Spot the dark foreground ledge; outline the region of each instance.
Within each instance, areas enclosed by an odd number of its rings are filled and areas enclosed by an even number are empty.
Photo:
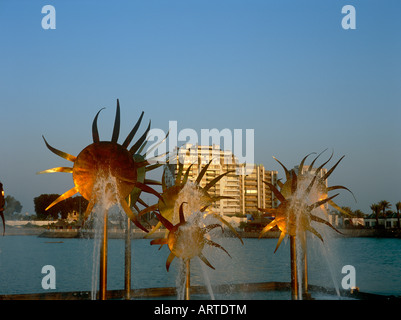
[[[260,283],[226,284],[213,286],[213,293],[240,292],[253,292],[276,291],[290,291],[290,283],[286,282],[264,282]],[[0,295],[0,300],[91,300],[91,291],[80,291],[78,292],[58,292],[44,293],[20,294]],[[155,288],[133,289],[130,295],[131,299],[161,299],[177,295],[176,287],[164,287],[160,288]],[[381,300],[390,301],[395,300],[401,302],[401,297],[380,295],[355,291],[340,290],[340,296],[358,300]],[[337,296],[335,289],[318,286],[309,284],[308,287],[313,299],[313,293],[322,293],[332,295],[335,300]],[[107,299],[114,299],[119,300],[125,299],[125,290],[109,290],[107,293]],[[208,294],[207,288],[203,286],[191,286],[191,294]]]

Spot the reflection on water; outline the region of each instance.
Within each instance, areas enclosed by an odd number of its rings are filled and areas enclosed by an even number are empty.
[[[60,239],[64,242],[51,242],[47,239],[34,236],[5,236],[0,239],[0,294],[39,293],[46,292],[40,285],[44,276],[41,272],[43,265],[54,265],[56,272],[56,291],[91,291],[93,239]],[[341,270],[344,265],[353,265],[356,270],[356,284],[360,291],[388,295],[401,295],[401,239],[351,238],[332,238],[327,249],[330,255],[327,259],[322,256],[321,241],[309,241],[309,283],[333,288],[335,284],[341,287]],[[244,239],[244,246],[235,238],[219,238],[214,240],[224,246],[230,253],[232,258],[221,254],[216,247],[205,248],[204,254],[216,269],[203,271],[199,259],[193,259],[191,266],[191,285],[206,285],[203,273],[206,272],[212,284],[246,283],[275,281],[290,282],[289,243],[284,241],[277,253],[273,254],[277,239]],[[162,247],[159,253],[158,246],[150,246],[150,240],[132,240],[132,288],[167,287],[175,287],[177,274],[179,267],[177,258],[172,264],[169,272],[166,271],[165,262],[169,253],[167,246]],[[108,290],[124,289],[124,239],[109,239]],[[251,295],[227,293],[232,299],[249,299]],[[331,262],[333,277],[326,262]],[[215,298],[224,298],[219,293]]]

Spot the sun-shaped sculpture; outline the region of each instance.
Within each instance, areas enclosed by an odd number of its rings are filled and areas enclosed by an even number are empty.
[[[179,212],[179,218],[180,222],[178,224],[174,225],[158,213],[156,213],[157,217],[160,221],[168,230],[168,237],[161,239],[155,239],[151,241],[151,245],[162,245],[167,244],[170,250],[170,253],[167,259],[166,266],[168,272],[171,263],[175,257],[179,257],[185,261],[187,261],[197,256],[208,266],[213,269],[215,269],[206,258],[203,254],[202,251],[205,245],[213,246],[219,248],[225,252],[231,257],[229,253],[220,245],[211,240],[208,239],[204,236],[211,230],[218,227],[223,229],[220,224],[211,224],[201,228],[197,223],[190,223],[185,220],[183,209],[184,202],[180,205]]]
[[[338,193],[328,198],[328,192],[337,189],[345,189],[349,191],[346,187],[340,186],[326,187],[325,181],[342,159],[342,158],[325,174],[319,178],[320,171],[323,167],[331,158],[317,169],[315,171],[314,175],[311,174],[311,169],[315,161],[312,162],[307,174],[302,173],[303,166],[308,154],[300,163],[298,174],[293,170],[289,170],[280,162],[276,159],[284,168],[287,179],[285,183],[280,183],[280,192],[273,184],[263,181],[271,190],[280,202],[280,205],[276,208],[258,209],[265,212],[275,218],[261,231],[259,239],[268,231],[277,226],[281,233],[275,251],[275,253],[286,235],[294,236],[298,235],[302,246],[305,247],[305,231],[308,231],[316,235],[319,239],[323,241],[322,237],[311,225],[312,221],[327,225],[337,232],[340,233],[336,228],[327,221],[313,214],[312,211],[317,208],[322,208],[324,204],[328,203],[333,206],[338,207],[332,200]]]
[[[333,158],[333,153],[327,161],[325,162],[313,172],[315,162],[327,149],[316,156],[315,158],[307,168],[307,170],[304,170],[304,165],[307,158],[311,155],[316,153],[311,153],[304,157],[298,167],[298,171],[293,179],[290,171],[277,159],[273,157],[284,169],[286,177],[286,182],[277,181],[281,192],[285,198],[292,197],[294,188],[293,183],[304,188],[314,179],[315,179],[313,186],[308,195],[310,201],[316,201],[326,199],[328,196],[329,191],[340,189],[346,190],[350,192],[355,200],[356,201],[354,194],[347,188],[339,185],[335,186],[327,186],[326,181],[344,157],[343,155],[332,168],[328,170],[325,174],[321,173],[323,167]],[[332,199],[326,202],[335,209],[347,215],[350,215],[336,204]],[[324,206],[321,207],[327,216],[327,212]],[[299,188],[295,188],[296,192],[299,192]]]
[[[106,181],[103,192],[107,193],[109,200],[113,203],[119,203],[129,218],[143,231],[148,232],[139,222],[136,215],[132,211],[126,200],[127,197],[136,189],[153,194],[160,198],[160,194],[146,184],[148,181],[144,178],[144,174],[150,163],[143,157],[137,154],[138,150],[142,150],[148,133],[150,129],[150,122],[145,132],[135,143],[129,150],[128,148],[140,125],[143,116],[143,112],[134,127],[126,138],[122,145],[117,143],[120,130],[120,109],[118,98],[114,126],[111,141],[100,141],[97,125],[97,119],[99,114],[102,109],[96,114],[92,126],[93,143],[84,148],[76,157],[54,148],[48,144],[45,138],[43,138],[48,149],[57,155],[69,161],[73,162],[73,167],[58,167],[38,172],[39,173],[63,172],[72,173],[73,180],[75,186],[60,196],[45,209],[47,210],[61,201],[79,193],[90,202],[84,215],[84,220],[90,215],[96,203],[100,202],[100,196],[97,191],[99,183]],[[139,193],[136,191],[136,200],[139,199]]]
[[[138,215],[139,218],[146,213],[158,210],[161,216],[170,223],[174,222],[175,207],[179,198],[180,194],[186,186],[190,183],[188,180],[190,170],[192,165],[189,166],[183,176],[183,165],[180,161],[178,165],[179,166],[178,171],[172,186],[168,186],[166,182],[166,175],[167,167],[164,171],[162,179],[162,192],[157,203],[142,210]],[[228,171],[218,176],[212,180],[203,187],[199,186],[201,181],[209,167],[212,161],[212,160],[204,166],[192,186],[197,192],[198,197],[190,198],[185,198],[184,202],[188,203],[192,210],[206,212],[207,215],[210,215],[217,219],[228,227],[242,242],[241,238],[235,229],[224,219],[219,215],[208,210],[208,207],[217,201],[223,199],[232,199],[231,197],[223,196],[212,196],[208,193],[209,189],[225,176],[234,171]],[[146,236],[149,236],[162,226],[162,222],[160,220],[156,227]],[[193,203],[195,202],[197,207],[195,209]]]

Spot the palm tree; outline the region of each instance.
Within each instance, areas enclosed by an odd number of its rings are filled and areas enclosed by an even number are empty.
[[[400,224],[400,214],[401,206],[401,202],[397,202],[395,205],[397,212],[397,228],[400,228],[401,227]]]
[[[371,210],[372,210],[374,214],[375,212],[376,226],[374,227],[378,228],[379,224],[379,215],[381,208],[382,207],[378,204],[373,203],[375,204],[370,205]]]
[[[391,208],[391,204],[387,201],[385,200],[383,200],[379,202],[379,204],[383,213],[384,219],[386,214],[386,209]]]
[[[358,209],[353,212],[353,213],[357,218],[361,218],[365,217],[365,214],[360,210]]]

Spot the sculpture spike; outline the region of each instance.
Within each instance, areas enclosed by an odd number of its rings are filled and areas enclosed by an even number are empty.
[[[161,185],[161,182],[159,181],[154,180],[150,179],[145,179],[144,182],[144,184],[149,185]]]
[[[169,134],[170,130],[169,130],[166,135],[164,139],[153,146],[148,150],[146,151],[144,155],[145,157],[157,147],[166,140]]]
[[[159,229],[160,229],[160,228],[162,225],[163,224],[159,221],[155,227],[148,233],[144,236],[144,238],[148,238]]]
[[[73,172],[73,168],[67,167],[55,167],[55,168],[44,170],[36,173],[36,174],[51,173],[60,172],[71,173]]]
[[[161,238],[157,239],[153,239],[150,243],[152,245],[160,245],[162,246],[168,243],[166,238]],[[160,251],[160,248],[159,249]]]
[[[135,146],[131,147],[130,151],[129,151],[132,155],[135,154],[138,149],[142,144],[146,138],[147,135],[150,130],[151,122],[150,120],[149,123],[149,124],[145,132],[144,133],[138,140],[134,145]]]
[[[169,271],[169,268],[171,263],[175,257],[175,255],[171,252],[168,257],[166,263],[166,270]]]
[[[319,167],[318,168],[315,173],[316,176],[320,173],[321,169],[331,160],[334,154],[334,151],[333,151],[329,159],[325,162]]]
[[[267,232],[273,228],[273,227],[277,225],[277,220],[275,219],[266,226],[264,227],[259,236],[259,240],[263,235],[263,234]]]
[[[326,188],[327,192],[337,189],[344,189],[350,192],[353,197],[356,203],[357,201],[352,191],[350,190],[346,187],[338,185],[339,186],[334,186],[328,187]]]
[[[286,201],[285,197],[281,194],[281,193],[275,186],[268,182],[264,181],[262,182],[265,183],[275,195],[281,203],[287,202]]]
[[[97,121],[99,113],[106,108],[101,108],[97,113],[93,121],[92,126],[92,131],[93,141],[94,143],[98,143],[100,141],[99,136],[97,125]]]
[[[335,195],[328,198],[322,200],[315,203],[312,203],[314,204],[308,206],[308,211],[310,211],[328,202],[334,198],[339,195],[338,193],[336,194]]]
[[[128,147],[136,133],[139,127],[143,117],[144,113],[143,110],[141,114],[141,115],[134,127],[129,134],[123,143],[122,147],[128,148]]]
[[[148,141],[149,140],[145,140],[140,147],[137,152],[139,154],[141,154],[145,146],[147,145]]]
[[[204,168],[201,171],[196,180],[196,182],[199,186],[201,180],[202,180],[203,177],[206,172],[212,161],[211,159],[208,164],[206,164]]]
[[[229,257],[232,258],[231,256],[226,249],[219,244],[211,240],[205,239],[206,244],[219,248],[225,252],[226,252]]]
[[[198,256],[204,263],[212,269],[215,270],[215,269],[206,258],[201,252]]]
[[[304,163],[309,156],[313,154],[317,154],[315,152],[311,152],[313,153],[310,153],[302,159],[302,160],[299,166],[298,171],[298,175],[302,174],[302,170],[303,170]]]
[[[310,192],[312,188],[314,183],[315,183],[317,176],[315,175],[305,191],[304,195],[307,196]]]
[[[119,99],[117,99],[117,103],[115,120],[114,125],[112,137],[111,142],[117,143],[119,135],[120,129],[120,110]]]
[[[157,192],[157,191],[150,187],[145,184],[141,183],[137,181],[136,183],[135,181],[135,186],[137,187],[143,191],[154,195],[160,199],[163,200],[162,196]]]
[[[166,181],[165,176],[165,171],[164,169],[162,176],[162,190],[164,193],[167,189]]]
[[[157,163],[146,167],[146,172],[156,169],[164,165],[161,163]]]
[[[138,202],[146,208],[147,208],[150,206],[141,199],[139,197],[137,201]],[[138,214],[141,210],[137,210]]]
[[[285,237],[286,233],[285,232],[281,232],[279,238],[275,249],[274,252],[275,253],[279,247],[281,243]]]
[[[230,173],[235,172],[235,170],[232,170],[228,171],[222,174],[215,178],[207,184],[204,188],[204,190],[208,190],[213,186],[221,179],[226,175]]]
[[[330,223],[328,221],[321,218],[317,216],[311,214],[311,216],[310,214],[311,220],[324,224],[328,226],[334,230],[338,233],[340,234],[344,234],[337,229]]]
[[[327,148],[324,150],[316,156],[317,157],[313,160],[308,169],[308,171],[309,173],[312,169],[315,162],[320,156],[322,154],[327,150]]]
[[[286,167],[276,158],[273,156],[273,157],[283,168],[285,172],[286,178],[287,180],[291,179],[291,177],[290,173]]]
[[[313,227],[309,226],[308,229],[308,231],[312,232],[312,233],[318,237],[322,242],[324,242],[322,237]]]
[[[322,180],[326,180],[331,174],[337,166],[345,156],[342,156],[332,168],[322,177]]]
[[[155,212],[156,215],[159,220],[167,229],[171,231],[173,228],[174,227],[172,223],[166,219],[161,215],[159,213]]]
[[[94,207],[95,203],[95,201],[90,201],[88,205],[84,214],[83,221],[86,221],[89,216],[91,213]]]
[[[43,135],[42,137],[48,149],[57,155],[69,161],[74,162],[76,159],[76,157],[61,151],[49,145]]]
[[[50,209],[52,207],[61,201],[70,197],[71,197],[77,193],[78,191],[76,187],[70,189],[60,196],[48,206],[45,210],[46,211]]]
[[[183,205],[184,203],[187,204],[187,202],[182,202],[179,209],[179,218],[180,224],[184,224],[185,223],[185,219],[183,209]]]
[[[232,225],[229,223],[222,217],[218,214],[214,213],[211,213],[212,216],[224,224],[238,237],[242,244],[244,244],[242,239],[241,237]]]
[[[160,158],[162,158],[169,154],[169,152],[166,152],[160,155],[158,155],[148,159],[147,160],[149,163],[157,161],[160,161]],[[165,162],[165,163],[169,163],[168,158]]]
[[[159,205],[155,204],[154,205],[146,207],[146,208],[141,211],[138,212],[138,218],[139,218],[143,215],[149,212],[157,210],[158,206]]]
[[[184,175],[184,177],[182,181],[181,186],[184,186],[186,183],[188,179],[190,170],[193,165],[192,163],[187,169]]]
[[[147,233],[149,232],[139,221],[136,216],[132,211],[125,200],[126,199],[120,199],[120,203],[124,211],[130,219],[136,226],[142,230]]]
[[[331,200],[327,202],[334,208],[340,212],[346,215],[351,216],[350,213],[344,210]]]
[[[219,224],[212,224],[210,225],[209,225],[205,227],[202,229],[204,234],[208,233],[209,232],[213,229],[219,227],[220,227],[223,234],[224,230],[223,227]]]

